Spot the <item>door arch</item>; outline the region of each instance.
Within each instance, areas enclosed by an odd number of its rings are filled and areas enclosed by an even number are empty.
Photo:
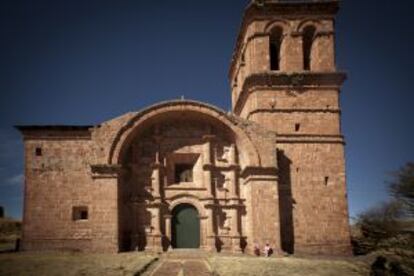
[[[197,210],[194,206],[190,204],[184,203],[176,206],[172,211],[172,215],[171,232],[172,236],[171,243],[173,248],[200,248],[200,222],[199,215]]]

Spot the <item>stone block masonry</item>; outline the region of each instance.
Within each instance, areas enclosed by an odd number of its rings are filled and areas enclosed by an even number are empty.
[[[344,147],[345,142],[341,130],[340,88],[347,76],[336,69],[334,47],[334,19],[338,9],[338,1],[326,1],[254,1],[246,8],[229,71],[233,109],[231,115],[206,103],[184,100],[163,102],[136,112],[131,112],[95,126],[17,126],[24,138],[25,156],[25,180],[22,248],[26,250],[62,250],[99,252],[142,251],[168,251],[173,247],[180,248],[183,244],[209,251],[253,253],[255,244],[263,247],[268,242],[277,253],[350,254]]]

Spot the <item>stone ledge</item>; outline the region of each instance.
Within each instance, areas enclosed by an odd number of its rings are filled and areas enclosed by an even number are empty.
[[[206,191],[207,189],[203,187],[164,187],[164,190],[167,191],[169,190],[174,191],[176,190],[181,191]]]
[[[309,108],[305,109],[301,108],[259,108],[261,109],[256,109],[248,113],[247,118],[248,121],[252,115],[259,113],[324,113],[341,114],[341,110],[339,109],[331,109],[325,108],[327,109],[317,108],[313,108],[315,109]]]
[[[277,143],[279,144],[284,143],[328,143],[345,144],[344,136],[340,135],[328,135],[308,134],[279,134],[277,139]]]
[[[98,164],[97,164],[89,166],[91,167],[92,177],[93,179],[112,178],[118,178],[118,174],[122,172],[122,166],[118,165]]]
[[[331,86],[340,87],[346,79],[346,73],[333,71],[329,72],[324,72],[304,71],[288,73],[284,72],[278,72],[266,71],[266,72],[249,75],[245,80],[241,91],[234,108],[234,113],[239,115],[241,111],[241,108],[246,100],[252,88],[256,87],[268,88],[283,87],[300,90],[309,87]]]
[[[277,177],[278,171],[276,167],[247,167],[242,170],[241,175],[242,178],[246,178],[254,176],[263,177],[268,176],[266,177],[272,176]]]

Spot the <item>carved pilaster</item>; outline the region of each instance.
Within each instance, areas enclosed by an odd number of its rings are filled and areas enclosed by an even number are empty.
[[[165,235],[168,240],[171,241],[171,222],[172,216],[170,215],[164,215],[165,223]]]
[[[202,154],[203,158],[203,178],[204,184],[207,190],[207,196],[209,197],[213,197],[214,195],[214,191],[212,185],[212,170],[211,145],[211,140],[215,137],[212,135],[207,135],[203,136],[203,138],[204,142],[203,146],[203,150]]]
[[[230,199],[236,199],[238,198],[237,194],[238,176],[238,170],[237,168],[233,168],[229,175],[229,182],[230,180],[229,189],[229,195]]]
[[[233,143],[230,147],[229,152],[229,164],[232,166],[237,165],[236,147]]]
[[[212,204],[208,204],[210,205],[206,205],[207,219],[207,249],[210,251],[215,251],[216,249],[216,244],[215,246],[216,241],[216,237],[214,221],[215,212],[214,209],[214,205]]]
[[[160,252],[162,251],[162,237],[160,223],[160,205],[152,205],[148,208],[151,213],[151,223],[149,232],[147,234],[147,248],[149,251]]]
[[[152,188],[152,192],[155,199],[156,197],[156,199],[161,197],[160,192],[162,188],[162,170],[163,166],[159,161],[159,155],[157,151],[156,156],[156,160],[154,165],[153,166],[153,170],[151,180]]]

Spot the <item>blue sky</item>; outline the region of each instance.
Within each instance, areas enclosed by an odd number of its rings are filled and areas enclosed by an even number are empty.
[[[8,215],[19,218],[22,213],[23,147],[20,135],[12,126],[18,124],[95,124],[163,100],[185,97],[211,103],[226,110],[230,110],[230,94],[227,71],[246,0],[175,1],[37,0],[4,0],[0,4],[0,204],[4,206]],[[354,216],[365,209],[387,199],[385,181],[390,173],[414,158],[414,113],[413,109],[414,97],[411,86],[414,75],[412,26],[410,1],[344,0],[336,24],[337,67],[348,72],[349,78],[341,92],[342,116],[342,128],[347,141],[346,150],[350,215]]]

